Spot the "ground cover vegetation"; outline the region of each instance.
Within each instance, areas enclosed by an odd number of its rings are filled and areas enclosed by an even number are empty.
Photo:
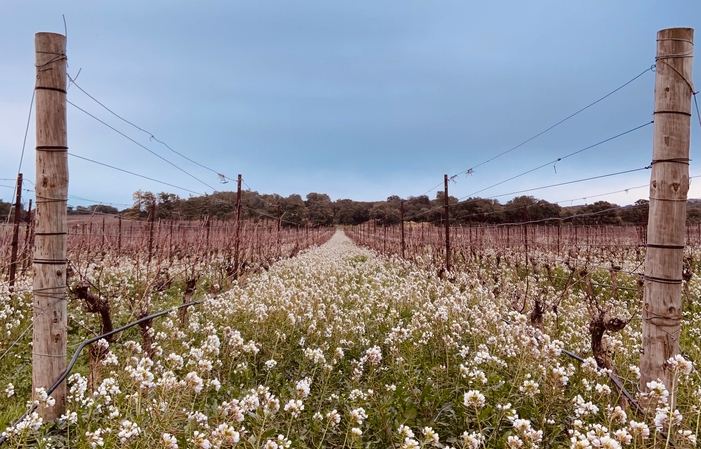
[[[17,293],[11,294],[6,283],[0,284],[0,321],[4,331],[0,363],[0,428],[6,429],[9,447],[313,448],[325,447],[460,448],[497,447],[693,447],[699,435],[701,380],[691,360],[699,360],[701,329],[701,264],[690,249],[685,276],[685,311],[680,343],[685,355],[669,360],[676,373],[674,386],[655,385],[645,399],[637,390],[640,337],[640,254],[633,248],[619,251],[572,247],[556,256],[548,247],[531,248],[526,260],[521,249],[489,245],[459,261],[453,272],[441,271],[429,251],[403,259],[358,246],[339,233],[325,245],[313,247],[223,287],[215,264],[202,260],[186,269],[200,274],[194,285],[188,286],[177,263],[146,272],[144,264],[107,255],[101,260],[80,259],[71,278],[69,348],[104,329],[105,322],[79,293],[81,287],[108,301],[115,326],[137,318],[146,297],[153,312],[197,298],[205,302],[92,345],[69,379],[68,411],[56,424],[43,423],[37,414],[16,428],[7,428],[25,409],[31,398],[31,339],[22,333],[32,319],[30,280],[26,274],[18,278]],[[639,412],[610,380],[616,378],[645,406]],[[40,407],[52,407],[53,399],[38,393]],[[583,363],[565,355],[568,351],[583,358]]]

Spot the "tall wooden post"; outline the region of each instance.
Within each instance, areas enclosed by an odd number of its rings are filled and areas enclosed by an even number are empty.
[[[151,204],[150,211],[148,219],[149,223],[148,251],[148,263],[150,263],[152,259],[153,243],[154,226],[155,218],[155,213],[156,205],[154,200]]]
[[[28,262],[31,258],[30,259],[29,253],[31,238],[30,238],[32,231],[33,223],[32,216],[32,199],[30,197],[28,205],[25,231],[25,237],[23,253],[23,257],[22,270],[24,274],[28,266]]]
[[[386,217],[384,217],[383,220],[383,226],[384,230],[383,239],[383,254],[387,254],[387,224]]]
[[[234,259],[235,279],[238,279],[239,275],[239,254],[240,236],[241,222],[240,218],[241,210],[241,193],[242,175],[239,173],[237,183],[237,193],[236,216],[235,240]]]
[[[211,211],[210,209],[206,218],[206,252],[209,257],[210,243],[211,221]]]
[[[404,218],[404,200],[401,200],[400,207],[401,232],[401,253],[403,260],[405,257],[405,239]]]
[[[281,258],[282,253],[281,248],[281,205],[279,201],[277,204],[277,246],[278,258]]]
[[[524,205],[523,218],[524,223],[523,228],[524,241],[525,255],[525,261],[526,273],[528,269],[528,231],[527,222],[528,218],[527,207],[528,206]]]
[[[174,224],[174,220],[170,220],[169,232],[168,249],[169,249],[168,254],[168,258],[169,262],[172,262],[173,256],[173,238]]]
[[[655,83],[653,153],[645,267],[645,284],[642,314],[642,351],[640,363],[640,390],[647,391],[647,382],[660,378],[671,391],[674,370],[665,363],[668,359],[679,353],[679,338],[681,331],[682,307],[682,275],[687,194],[689,186],[689,152],[692,84],[693,28],[676,28],[659,31],[657,36],[656,79]]]
[[[117,257],[121,256],[122,236],[122,216],[121,212],[118,216],[118,231],[117,252]]]
[[[444,192],[445,214],[445,236],[446,258],[446,271],[449,272],[451,268],[450,245],[450,234],[449,211],[449,204],[448,181],[448,177],[446,173],[444,176]]]
[[[15,278],[16,274],[19,232],[21,217],[21,194],[23,178],[22,173],[19,173],[17,178],[16,191],[15,211],[14,218],[14,223],[11,246],[11,258],[9,272],[9,286],[12,291],[14,288]]]
[[[35,38],[36,66],[37,74],[35,91],[36,103],[36,226],[33,264],[34,278],[33,283],[34,313],[32,356],[33,363],[32,370],[33,391],[41,387],[48,390],[66,369],[66,341],[67,325],[66,300],[66,263],[67,206],[68,178],[66,104],[66,73],[65,36],[53,33],[36,33]],[[66,408],[66,387],[63,381],[51,394],[57,402],[51,408],[40,408],[40,413],[45,420],[54,420],[62,415]]]

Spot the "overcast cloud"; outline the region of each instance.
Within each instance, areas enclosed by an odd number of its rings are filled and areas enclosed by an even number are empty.
[[[525,171],[652,120],[654,72],[650,71],[602,102],[513,152],[476,168],[470,176],[465,172],[536,134],[640,74],[654,64],[656,31],[676,26],[701,28],[701,3],[697,0],[663,1],[396,1],[152,1],[50,1],[4,0],[0,41],[3,73],[0,88],[0,171],[1,185],[10,186],[16,177],[34,80],[34,32],[64,32],[62,14],[67,18],[69,75],[77,77],[77,84],[106,106],[190,158],[233,179],[240,172],[249,188],[264,193],[328,193],[333,199],[382,200],[389,196],[435,195],[434,186],[442,185],[443,174],[457,175],[450,194],[462,198]],[[651,162],[652,125],[478,194],[483,197],[497,196],[502,203],[511,198],[510,192],[644,167]],[[204,193],[211,190],[69,105],[69,147],[73,153]],[[70,204],[115,203],[121,208],[130,203],[134,190],[168,191],[186,197],[190,194],[71,157]],[[624,205],[648,196],[647,187],[598,198],[594,195],[648,184],[649,170],[529,193],[565,205],[604,200]],[[220,191],[236,189],[234,183],[220,184],[215,173],[192,164],[109,113],[73,86],[68,99]],[[22,170],[26,178],[34,180],[34,129],[32,120]],[[699,161],[699,119],[693,114],[691,158]],[[693,182],[690,197],[701,197],[701,178]],[[0,199],[9,200],[13,193],[10,187],[0,187]],[[701,175],[692,161],[690,174]]]

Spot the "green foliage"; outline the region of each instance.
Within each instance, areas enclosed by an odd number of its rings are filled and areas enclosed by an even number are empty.
[[[109,344],[109,355],[92,384],[88,384],[89,360],[85,353],[70,380],[69,410],[75,413],[54,426],[45,425],[13,435],[7,447],[167,447],[170,436],[183,447],[231,447],[255,448],[291,445],[296,448],[421,447],[570,447],[572,436],[598,447],[619,447],[610,441],[630,434],[633,420],[647,423],[650,438],[634,437],[630,447],[652,448],[661,440],[654,424],[655,409],[647,419],[616,407],[620,396],[590,357],[583,365],[560,353],[563,347],[585,358],[591,355],[581,267],[587,266],[597,299],[617,317],[640,313],[634,272],[639,263],[629,254],[591,254],[572,250],[567,263],[549,262],[551,253],[536,251],[529,269],[523,266],[521,253],[488,251],[464,262],[449,280],[437,278],[434,267],[422,257],[413,262],[383,257],[338,238],[327,246],[303,252],[298,258],[273,264],[268,270],[215,295],[216,262],[153,268],[125,259],[106,257],[98,263],[83,260],[75,268],[102,296],[110,299],[115,322],[124,324],[140,314],[147,297],[153,312],[181,303],[187,276],[198,272],[195,297],[207,302],[182,314],[175,312],[153,322],[154,355],[146,356],[143,336],[136,327]],[[0,366],[0,427],[4,428],[20,415],[30,394],[31,336],[21,334],[32,319],[31,279],[22,275],[18,287],[25,292],[14,299],[0,282],[0,307],[8,341],[20,340]],[[607,342],[623,382],[634,391],[641,322],[633,321],[620,332],[608,335]],[[678,375],[677,404],[683,420],[670,426],[678,448],[691,448],[691,439],[676,431],[697,432],[699,378],[693,371],[691,376]],[[699,359],[701,282],[695,273],[685,285],[684,331],[679,342],[690,357]],[[75,300],[69,301],[69,348],[100,330],[99,318]],[[528,322],[537,297],[546,304],[542,330]],[[618,291],[612,293],[611,257],[623,268],[617,273]],[[224,430],[233,438],[225,442]]]
[[[0,217],[4,220],[10,212],[13,204],[0,200]]]

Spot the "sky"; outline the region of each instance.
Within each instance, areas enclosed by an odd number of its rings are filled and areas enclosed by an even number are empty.
[[[236,189],[236,176],[242,173],[245,189],[280,195],[326,193],[333,199],[380,201],[394,194],[404,198],[425,194],[434,199],[446,173],[451,177],[450,196],[495,198],[503,203],[520,194],[531,195],[565,206],[604,201],[624,205],[648,196],[652,139],[652,121],[656,32],[671,27],[701,28],[701,3],[697,0],[463,1],[361,0],[346,1],[234,0],[184,1],[4,0],[0,15],[0,199],[10,201],[20,162],[34,84],[34,33],[68,31],[68,73],[76,82],[68,91],[68,121],[70,205],[111,204],[121,209],[131,205],[135,190],[176,193],[180,197]],[[690,175],[701,175],[701,126],[695,110],[692,119]],[[21,166],[29,190],[34,179],[34,118],[32,114]],[[600,102],[518,148],[510,150],[640,75],[637,79]],[[169,183],[172,187],[77,158],[79,156]],[[640,126],[642,128],[554,163],[557,159]],[[693,179],[688,197],[701,197],[701,177]],[[631,170],[637,171],[540,189],[547,186]],[[86,112],[129,137],[125,138]],[[223,184],[217,172],[231,179]]]

